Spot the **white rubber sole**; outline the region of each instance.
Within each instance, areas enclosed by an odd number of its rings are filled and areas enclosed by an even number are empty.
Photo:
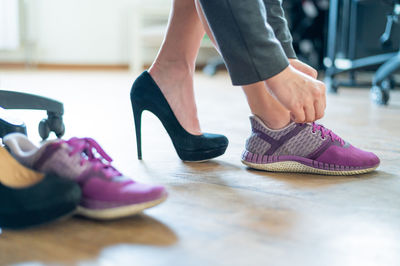
[[[353,170],[341,171],[327,170],[315,168],[293,161],[289,161],[279,162],[264,164],[258,164],[252,163],[242,160],[242,163],[252,168],[260,170],[275,172],[280,172],[303,173],[317,174],[326,175],[335,175],[339,176],[364,174],[372,171],[376,169],[379,165],[375,166],[375,167],[363,169]]]
[[[146,209],[153,207],[161,203],[166,200],[167,196],[166,194],[165,196],[157,200],[144,203],[127,206],[113,208],[102,210],[97,210],[89,209],[79,206],[76,214],[87,217],[92,219],[103,220],[109,220],[132,216],[141,212]]]

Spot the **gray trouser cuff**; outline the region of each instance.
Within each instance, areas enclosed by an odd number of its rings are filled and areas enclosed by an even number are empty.
[[[292,41],[288,41],[290,42],[281,42],[282,47],[285,52],[285,53],[287,57],[287,58],[292,59],[297,59],[297,57],[294,49],[292,43]]]
[[[246,85],[265,80],[277,74],[286,68],[289,64],[286,54],[280,43],[276,38],[270,25],[266,23],[267,19],[267,13],[264,4],[261,0],[200,0],[201,5],[230,75],[233,85]]]

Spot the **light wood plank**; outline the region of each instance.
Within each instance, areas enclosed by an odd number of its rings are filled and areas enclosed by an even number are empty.
[[[184,163],[179,160],[160,122],[150,114],[145,114],[143,123],[144,161],[137,161],[133,122],[129,99],[129,91],[133,76],[127,72],[72,72],[16,71],[2,71],[0,78],[2,87],[42,94],[65,102],[66,139],[73,136],[89,136],[95,138],[115,160],[115,165],[124,173],[140,181],[164,184],[169,189],[170,197],[164,204],[149,210],[140,216],[109,222],[97,222],[75,217],[37,228],[21,231],[4,231],[0,236],[0,265],[27,262],[39,262],[44,264],[87,265],[330,265],[400,265],[400,92],[394,91],[389,107],[377,107],[370,103],[368,90],[341,89],[339,95],[328,95],[328,109],[323,123],[356,146],[376,152],[382,161],[380,168],[373,173],[354,177],[334,177],[313,175],[268,173],[246,169],[240,162],[240,155],[250,128],[248,120],[249,111],[240,88],[231,87],[227,74],[220,74],[213,78],[196,74],[196,91],[203,131],[226,133],[231,143],[224,156],[206,163]],[[27,122],[31,138],[38,142],[37,124],[45,114],[41,112],[14,111]]]

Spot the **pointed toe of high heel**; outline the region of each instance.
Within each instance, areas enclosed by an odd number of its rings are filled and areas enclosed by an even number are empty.
[[[193,136],[190,143],[186,143],[185,147],[181,147],[176,145],[175,148],[181,160],[188,162],[192,162],[205,161],[218,157],[224,154],[227,148],[229,143],[228,139],[224,135],[209,133],[205,133],[199,136]]]
[[[158,117],[167,131],[172,141],[176,151],[181,160],[186,161],[203,161],[215,158],[224,154],[229,142],[225,136],[219,134],[205,133],[201,135],[193,135],[186,131],[180,124],[158,86],[146,70],[133,83],[130,96],[131,100],[135,123],[138,158],[142,160],[141,139],[141,122],[142,112],[146,110],[151,112]]]

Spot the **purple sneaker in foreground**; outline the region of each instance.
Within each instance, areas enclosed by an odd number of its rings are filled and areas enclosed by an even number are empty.
[[[3,140],[11,151],[15,158],[28,167],[44,173],[53,173],[58,175],[75,181],[80,185],[82,192],[82,199],[77,213],[87,217],[98,219],[113,219],[133,215],[158,204],[166,199],[167,193],[164,187],[160,186],[148,185],[136,182],[129,178],[124,176],[110,164],[112,160],[94,140],[89,138],[73,138],[67,141],[59,140],[48,142],[39,148],[29,141],[25,135],[17,133],[13,133],[6,136]]]
[[[242,162],[246,165],[252,168],[262,170],[280,172],[293,172],[332,175],[351,175],[371,172],[379,166],[380,160],[375,154],[361,150],[346,142],[331,131],[316,123],[308,124],[300,124],[292,123],[280,130],[271,130],[256,116],[250,117],[252,129],[252,133],[246,142],[246,148],[242,155]]]

